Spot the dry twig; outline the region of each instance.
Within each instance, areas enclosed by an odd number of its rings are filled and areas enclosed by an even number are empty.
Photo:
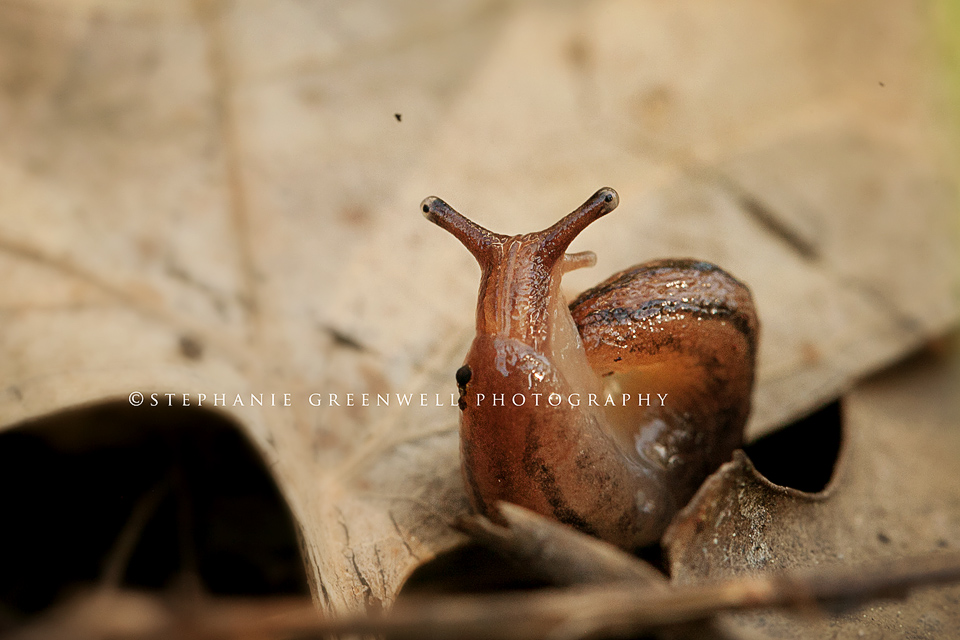
[[[205,610],[191,625],[203,637],[229,638],[240,631],[261,633],[273,637],[294,633],[315,635],[359,633],[387,634],[392,638],[463,638],[513,640],[595,637],[608,634],[634,634],[674,624],[706,619],[721,612],[773,607],[804,607],[860,603],[873,598],[902,596],[914,587],[960,581],[960,553],[942,553],[909,558],[899,558],[863,566],[839,566],[792,574],[752,576],[708,584],[673,587],[666,590],[651,590],[648,586],[619,584],[480,596],[453,596],[410,599],[399,603],[392,612],[381,617],[319,621],[312,607],[285,604],[281,616],[272,603],[249,603],[239,610],[227,601]]]
[[[559,586],[611,583],[621,581],[629,581],[635,584],[647,584],[648,588],[661,590],[666,588],[666,577],[652,566],[610,544],[587,535],[514,504],[500,502],[496,507],[508,526],[499,525],[482,516],[474,515],[461,518],[456,527],[478,542],[531,570],[552,584]]]
[[[399,603],[391,612],[379,617],[322,620],[308,599],[203,599],[188,606],[157,599],[151,624],[122,625],[125,638],[144,638],[170,635],[196,639],[318,637],[336,634],[387,634],[391,638],[443,638],[524,640],[536,638],[579,638],[618,634],[634,634],[675,624],[703,620],[722,612],[773,607],[804,607],[861,603],[873,598],[902,596],[915,587],[960,581],[960,553],[941,553],[909,558],[898,558],[863,566],[839,566],[792,574],[751,576],[721,582],[673,587],[662,590],[650,589],[649,585],[618,584],[475,596],[414,597]],[[123,614],[122,597],[108,607],[98,606],[99,616],[78,614],[76,605],[69,608],[74,614],[33,624],[11,638],[116,637],[117,624],[110,619],[110,613]],[[79,620],[84,622],[82,634],[74,624]]]

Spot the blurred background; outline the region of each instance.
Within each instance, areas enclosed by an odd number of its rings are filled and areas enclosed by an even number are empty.
[[[91,583],[154,589],[174,586],[225,595],[311,594],[321,610],[352,611],[389,606],[414,568],[462,541],[447,525],[466,508],[457,468],[457,413],[455,407],[311,407],[311,392],[448,394],[472,335],[478,268],[463,247],[421,219],[418,203],[434,194],[491,230],[517,234],[547,227],[603,185],[619,190],[619,210],[582,234],[571,250],[595,250],[599,266],[570,273],[564,285],[571,295],[632,264],[660,257],[697,257],[718,263],[752,287],[762,324],[758,383],[748,437],[756,441],[813,414],[839,425],[838,400],[871,375],[932,344],[949,363],[958,311],[957,111],[960,10],[949,0],[686,1],[406,1],[198,0],[191,2],[107,0],[0,0],[0,404],[3,530],[0,546],[0,624],[11,628]],[[292,407],[131,407],[133,393],[292,394]],[[841,438],[836,425],[811,444],[808,430],[770,455],[775,464],[801,442],[829,453],[814,491],[829,479]],[[960,493],[938,512],[955,545]],[[948,385],[934,384],[926,405],[956,406]]]

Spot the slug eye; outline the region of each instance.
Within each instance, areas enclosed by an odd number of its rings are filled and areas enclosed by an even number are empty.
[[[455,377],[457,385],[461,388],[466,386],[467,383],[471,380],[472,376],[472,370],[469,365],[464,365],[456,371]]]
[[[435,213],[431,211],[433,205],[436,200],[436,197],[429,197],[424,199],[421,203],[420,207],[423,215],[426,219],[436,224],[437,222]]]

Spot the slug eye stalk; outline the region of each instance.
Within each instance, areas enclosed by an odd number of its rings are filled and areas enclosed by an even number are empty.
[[[423,214],[426,219],[449,232],[460,241],[481,264],[485,261],[488,253],[493,245],[503,243],[508,237],[490,231],[472,221],[458,212],[441,199],[431,195],[423,200],[420,206]]]
[[[597,191],[578,208],[547,229],[522,236],[513,236],[537,247],[537,251],[550,267],[560,259],[572,241],[590,224],[614,210],[619,205],[619,196],[614,189],[606,187]],[[443,200],[433,195],[421,201],[421,210],[425,218],[455,236],[482,265],[487,261],[491,247],[505,244],[512,237],[488,230],[459,213]],[[590,266],[595,262],[595,255],[590,251],[566,256],[564,271]]]
[[[541,232],[543,236],[542,242],[546,253],[554,258],[563,253],[576,237],[588,226],[600,218],[613,211],[619,205],[619,196],[614,189],[606,187],[597,191],[579,207],[550,227]]]

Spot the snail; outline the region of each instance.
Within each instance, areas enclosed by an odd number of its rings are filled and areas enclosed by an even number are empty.
[[[614,189],[602,188],[571,213],[541,232],[512,236],[494,233],[465,218],[439,198],[429,197],[420,204],[425,218],[454,235],[475,257],[482,270],[477,306],[475,338],[455,379],[460,392],[460,448],[462,476],[473,509],[497,521],[496,501],[516,503],[632,551],[658,541],[674,514],[685,505],[705,479],[740,447],[750,406],[759,326],[748,287],[715,265],[694,259],[654,260],[623,270],[566,304],[559,287],[564,272],[596,264],[593,252],[565,253],[568,246],[585,227],[618,207],[619,197]]]

